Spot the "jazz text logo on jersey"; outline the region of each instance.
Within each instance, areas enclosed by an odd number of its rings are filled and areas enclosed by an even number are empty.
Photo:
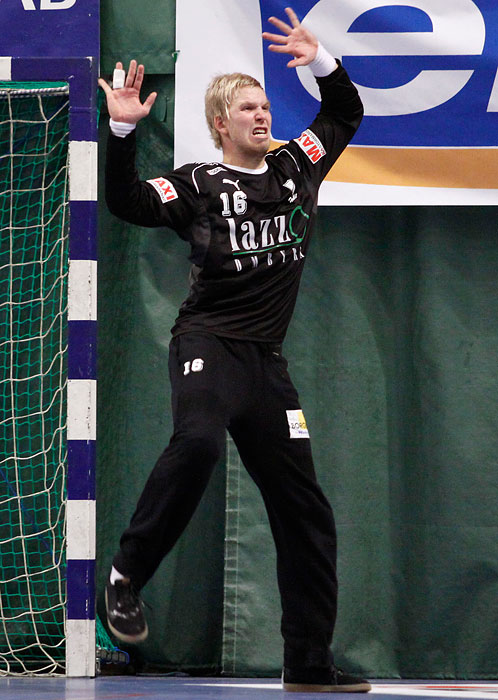
[[[326,153],[326,152],[322,144],[318,138],[311,130],[308,129],[303,132],[299,138],[295,139],[300,147],[314,164],[318,162]]]
[[[162,203],[166,203],[176,199],[178,199],[178,195],[172,183],[168,180],[164,178],[160,177],[146,181],[149,183],[155,188],[159,195],[161,199]]]
[[[310,216],[305,212],[301,206],[296,206],[289,216],[279,215],[272,218],[262,219],[258,222],[247,220],[239,223],[232,217],[227,218],[231,247],[234,255],[246,255],[256,252],[269,251],[281,248],[296,246],[303,242],[306,235]]]

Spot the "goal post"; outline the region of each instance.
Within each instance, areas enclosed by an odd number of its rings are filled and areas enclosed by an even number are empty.
[[[62,535],[65,540],[65,552],[58,562],[60,579],[63,583],[65,642],[65,661],[50,663],[50,653],[42,670],[46,672],[61,672],[64,668],[67,676],[94,676],[96,663],[95,562],[95,513],[96,369],[97,311],[96,283],[97,269],[96,239],[97,217],[97,124],[96,93],[97,61],[93,58],[33,58],[0,56],[0,81],[16,83],[28,82],[61,82],[68,85],[67,183],[68,193],[66,202],[61,205],[67,213],[67,238],[64,252],[66,263],[61,262],[61,289],[67,287],[67,303],[64,309],[65,325],[61,333],[64,357],[58,359],[62,369],[58,392],[63,392],[62,402],[67,408],[62,429],[62,461],[66,467],[63,479]],[[19,522],[24,522],[31,517],[23,504],[19,488],[12,487],[12,493],[7,495],[20,511]],[[14,429],[17,417],[13,414],[4,419],[5,434]],[[27,569],[25,573],[27,590],[35,586],[35,573]],[[5,303],[6,312],[11,314],[14,307],[11,283],[10,298]],[[16,617],[21,623],[23,614],[36,616],[37,611],[21,610]],[[9,673],[8,663],[0,666],[0,676]],[[32,265],[43,276],[43,261],[40,257],[39,265]],[[6,348],[13,349],[14,342],[6,338]],[[8,226],[4,220],[1,227],[3,237]],[[26,535],[12,532],[13,540]],[[0,610],[5,635],[5,614]],[[41,187],[40,198],[45,198],[45,189]],[[20,672],[30,673],[30,668]]]

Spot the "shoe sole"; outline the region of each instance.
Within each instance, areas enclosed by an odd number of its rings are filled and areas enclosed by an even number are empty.
[[[306,684],[300,683],[287,683],[283,682],[283,689],[288,692],[299,692],[310,693],[323,692],[346,693],[363,693],[371,690],[371,685],[367,682],[359,684],[345,685]]]
[[[113,626],[108,617],[107,618],[107,622],[110,629],[113,634],[121,641],[126,642],[130,644],[136,644],[141,642],[145,640],[148,636],[149,631],[147,623],[145,623],[145,628],[143,632],[137,635],[126,635],[119,631]],[[105,591],[105,597],[106,611],[108,606],[108,602],[107,591]]]

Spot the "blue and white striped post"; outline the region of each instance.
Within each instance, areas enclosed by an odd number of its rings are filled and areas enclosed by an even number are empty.
[[[67,589],[66,672],[68,676],[95,676],[95,567],[96,545],[96,502],[95,497],[97,350],[97,244],[96,237],[97,215],[97,130],[95,95],[95,83],[92,66],[88,65],[86,91],[77,86],[74,95],[70,92],[69,188],[70,196],[69,273],[68,298],[68,420],[67,429],[68,451],[67,550]]]
[[[95,524],[96,384],[97,294],[97,154],[96,61],[91,58],[77,59],[0,57],[0,80],[25,81],[66,81],[69,85],[69,203],[70,215],[69,238],[67,434],[67,502],[66,507],[67,563],[66,666],[66,676],[94,676],[96,661],[95,632],[96,628],[95,599]]]

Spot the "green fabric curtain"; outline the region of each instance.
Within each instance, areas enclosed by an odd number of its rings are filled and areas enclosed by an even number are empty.
[[[126,66],[132,58],[142,62],[149,74],[174,74],[175,54],[175,25],[176,5],[173,0],[107,0],[101,0],[101,69],[103,73],[112,73],[116,61],[122,61]]]
[[[491,209],[481,208],[322,208],[286,350],[310,430],[319,478],[334,507],[338,527],[340,599],[335,649],[339,663],[378,677],[497,677],[498,661],[496,653],[498,610],[495,601],[498,590],[497,445],[498,250]],[[239,527],[238,566],[232,577],[238,581],[238,629],[231,647],[230,668],[233,672],[276,671],[280,662],[277,591],[270,573],[275,563],[270,534],[260,532],[265,516],[254,488],[241,467],[240,484],[232,499]],[[228,461],[230,482],[237,483],[239,465],[236,457]]]
[[[320,209],[298,304],[284,349],[310,429],[318,477],[335,510],[339,537],[340,610],[334,647],[338,664],[374,677],[432,677],[487,678],[498,677],[498,376],[498,242],[495,207],[341,207]],[[278,675],[281,665],[280,614],[273,545],[261,499],[230,442],[196,515],[176,547],[143,593],[150,605],[151,638],[132,655],[139,667],[247,675]],[[100,225],[98,483],[98,581],[102,589],[119,536],[128,521],[145,480],[171,433],[167,363],[168,334],[187,289],[187,246],[168,230],[144,230],[123,224],[108,214],[101,194]],[[143,91],[157,89],[161,96],[153,115],[139,127],[139,167],[143,178],[162,174],[172,166],[174,2],[103,1],[103,70],[110,72],[115,61],[137,57],[151,72]],[[103,114],[101,153],[103,158],[107,127]]]

